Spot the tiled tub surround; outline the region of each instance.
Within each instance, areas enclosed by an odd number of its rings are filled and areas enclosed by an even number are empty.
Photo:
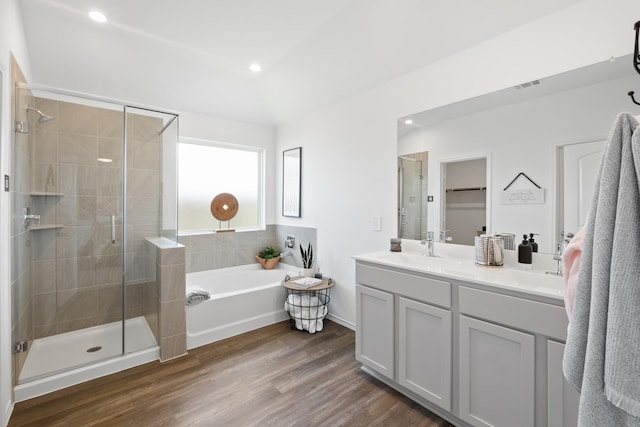
[[[281,258],[281,262],[291,265],[297,268],[302,268],[303,264],[300,252],[300,244],[306,249],[310,242],[314,251],[314,258],[316,259],[314,263],[314,269],[320,264],[317,263],[322,261],[317,259],[318,250],[317,241],[317,229],[313,228],[281,225],[275,225],[275,234],[277,245],[281,251],[290,251],[293,255],[289,257]],[[285,248],[285,242],[288,235],[294,236],[295,240],[294,248]]]
[[[186,264],[188,273],[251,264],[256,262],[255,255],[266,246],[271,245],[276,246],[282,251],[291,251],[292,256],[281,258],[281,262],[300,268],[302,264],[299,248],[299,243],[306,247],[310,242],[316,250],[316,229],[312,228],[276,225],[267,225],[265,230],[229,232],[223,233],[208,233],[179,236],[179,242],[186,246]],[[291,249],[285,248],[286,235],[294,235],[296,240],[295,247]]]
[[[186,354],[187,349],[186,334],[186,315],[185,308],[186,282],[185,246],[166,238],[148,238],[146,242],[146,263],[155,267],[155,275],[145,285],[148,290],[144,305],[145,316],[150,325],[154,323],[158,325],[157,329],[152,329],[160,348],[160,360],[165,361]],[[152,292],[156,292],[155,298]]]

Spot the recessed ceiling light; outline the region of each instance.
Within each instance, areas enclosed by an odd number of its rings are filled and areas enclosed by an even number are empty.
[[[407,118],[404,122],[406,125],[410,125],[413,124],[413,121],[411,117]]]
[[[256,73],[258,73],[262,71],[262,67],[261,65],[257,63],[254,63],[249,66],[250,70]]]
[[[95,21],[98,22],[103,23],[107,21],[107,20],[106,16],[102,13],[94,10],[89,12],[89,17]]]

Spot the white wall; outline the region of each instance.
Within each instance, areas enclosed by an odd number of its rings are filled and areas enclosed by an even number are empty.
[[[633,25],[640,15],[640,3],[633,0],[585,1],[481,44],[381,86],[282,126],[278,130],[278,150],[303,146],[302,219],[280,218],[278,223],[318,227],[318,259],[325,273],[337,280],[330,307],[334,315],[350,323],[355,321],[354,264],[350,256],[360,253],[388,249],[390,238],[396,235],[396,120],[400,117],[601,61],[631,53],[633,49]],[[371,231],[371,220],[374,215],[382,216],[382,232]],[[504,178],[495,176],[495,180],[501,183]],[[546,188],[551,182],[543,182]]]
[[[0,139],[0,176],[4,181],[4,175],[11,173],[11,162],[10,151],[12,131],[11,121],[10,84],[11,79],[10,58],[10,51],[15,56],[27,78],[31,75],[23,28],[17,0],[2,0],[0,4],[0,70],[2,74],[1,90],[2,96],[0,110],[1,114]],[[0,191],[0,422],[3,426],[7,424],[13,407],[11,383],[11,310],[10,275],[11,271],[10,236],[11,213],[9,192],[4,192],[2,187]]]
[[[265,149],[265,174],[266,178],[265,187],[265,216],[266,224],[276,224],[275,208],[276,204],[276,181],[275,177],[276,153],[275,146],[276,142],[275,129],[272,127],[229,120],[187,112],[180,114],[180,136],[248,146],[260,147]]]

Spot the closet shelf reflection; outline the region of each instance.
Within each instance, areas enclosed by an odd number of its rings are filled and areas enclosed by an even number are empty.
[[[453,188],[449,188],[444,191],[447,193],[453,192],[472,191],[486,191],[486,187],[482,186],[483,187],[471,187]]]

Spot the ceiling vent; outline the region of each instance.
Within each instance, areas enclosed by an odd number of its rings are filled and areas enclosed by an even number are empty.
[[[541,84],[539,80],[534,80],[529,82],[523,83],[514,87],[514,88],[518,90]]]

